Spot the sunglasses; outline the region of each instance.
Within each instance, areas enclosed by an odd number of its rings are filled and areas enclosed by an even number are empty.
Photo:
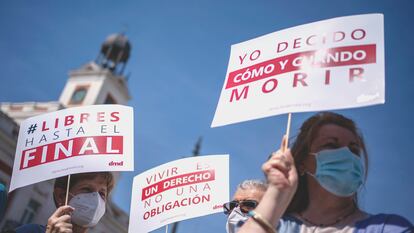
[[[235,208],[238,206],[239,206],[242,213],[247,213],[252,210],[255,209],[258,204],[258,202],[254,200],[247,200],[239,201],[233,200],[233,201],[225,203],[223,206],[223,208],[224,214],[229,215],[233,210]]]

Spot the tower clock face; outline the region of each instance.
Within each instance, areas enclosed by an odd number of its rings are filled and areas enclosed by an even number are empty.
[[[73,94],[71,98],[71,104],[78,104],[82,103],[86,96],[87,92],[87,88],[80,88],[76,90]]]

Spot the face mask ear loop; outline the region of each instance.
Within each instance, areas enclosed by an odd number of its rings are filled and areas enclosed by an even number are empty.
[[[313,174],[309,172],[305,169],[303,172],[303,176],[305,174],[312,176],[315,180],[316,178],[315,174]],[[315,163],[317,164],[317,160],[316,159],[317,153],[309,153],[309,155],[313,155],[315,159]]]
[[[313,174],[307,171],[305,171],[305,175],[306,174],[314,178],[315,180],[316,178],[317,177]]]

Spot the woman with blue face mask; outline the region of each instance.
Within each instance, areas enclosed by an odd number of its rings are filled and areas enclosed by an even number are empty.
[[[95,226],[103,216],[105,211],[107,197],[112,189],[114,184],[113,175],[109,172],[94,172],[90,173],[72,174],[69,188],[68,205],[65,205],[66,193],[67,177],[56,178],[53,196],[57,209],[49,218],[46,226],[33,224],[28,224],[16,229],[16,233],[82,233],[86,233],[90,227]]]
[[[267,178],[269,186],[261,201],[254,211],[249,212],[250,219],[242,227],[238,233],[257,233],[274,232],[305,233],[310,232],[315,233],[330,232],[353,233],[410,232],[414,232],[414,227],[409,221],[400,216],[383,214],[373,215],[366,213],[359,208],[357,200],[357,193],[363,184],[367,173],[368,163],[367,153],[362,136],[358,131],[353,121],[341,115],[330,112],[324,112],[315,115],[304,122],[296,139],[291,149],[284,150],[286,142],[285,137],[282,141],[281,149],[271,155],[270,159],[263,164],[262,168]]]

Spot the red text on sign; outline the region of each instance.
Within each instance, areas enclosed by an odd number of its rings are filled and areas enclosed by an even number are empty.
[[[206,195],[204,195],[184,198],[180,200],[171,201],[152,209],[151,210],[144,213],[143,218],[145,220],[161,214],[165,212],[168,212],[177,208],[192,206],[197,206],[197,205],[206,203],[210,202],[210,194]]]
[[[328,34],[318,35],[315,34],[303,37],[298,37],[291,40],[293,41],[283,41],[278,43],[276,47],[277,47],[277,53],[283,52],[287,49],[296,49],[300,48],[304,46],[314,46],[330,44],[337,43],[342,41],[347,38],[351,40],[358,41],[364,39],[366,36],[366,31],[361,28],[354,29],[349,35],[343,31],[336,31]]]
[[[63,117],[59,118],[55,118],[54,121],[44,121],[41,123],[42,127],[42,131],[47,131],[51,129],[55,129],[64,126],[64,127],[72,125],[75,123],[78,124],[82,124],[88,122],[118,122],[120,119],[119,112],[97,112],[96,114],[92,115],[89,113],[81,113],[74,115],[67,115]]]
[[[234,71],[229,74],[225,88],[227,89],[263,79],[273,76],[281,74],[304,69],[324,67],[329,67],[344,66],[375,63],[376,61],[376,44],[371,44],[369,45],[363,45],[339,47],[328,49],[323,51],[319,50],[296,53],[280,57],[253,65],[245,68]]]
[[[303,73],[299,72],[293,74],[293,82],[292,87],[294,88],[303,87],[307,87],[308,85],[307,81],[308,75],[307,73]],[[279,82],[277,78],[272,77],[262,84],[261,90],[263,94],[270,93],[276,91]],[[364,76],[364,68],[360,67],[355,67],[353,68],[349,68],[348,77],[349,83],[353,83],[356,78],[360,80],[364,79],[363,74]],[[240,93],[237,87],[232,90],[231,95],[230,102],[237,101],[242,99],[247,99],[247,91],[244,91],[249,89],[249,85],[245,85]],[[324,85],[330,85],[331,79],[331,71],[327,69],[324,76]]]
[[[91,136],[89,137],[80,137],[74,138],[29,149],[22,152],[20,164],[20,170],[33,167],[52,162],[60,160],[67,159],[78,156],[94,155],[123,154],[123,136]]]
[[[143,188],[142,193],[142,200],[144,200],[159,193],[163,192],[170,189],[187,185],[202,183],[215,180],[215,170],[206,170],[202,171],[184,174],[176,176],[166,179],[147,187]]]

